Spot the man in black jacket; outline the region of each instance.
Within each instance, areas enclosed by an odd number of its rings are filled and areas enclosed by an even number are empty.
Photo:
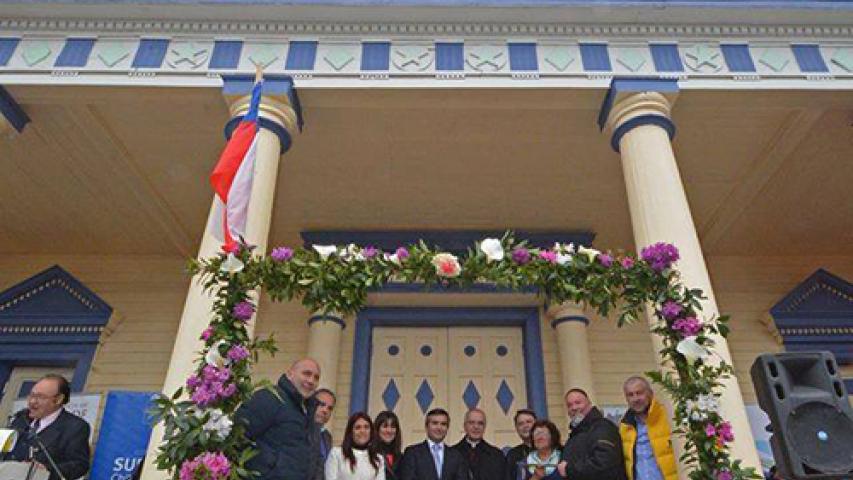
[[[470,409],[465,415],[463,426],[465,433],[464,438],[452,448],[458,451],[466,461],[468,468],[468,480],[500,480],[506,471],[506,462],[502,452],[484,440],[486,425],[486,416],[484,411],[478,408]]]
[[[0,456],[2,461],[32,461],[35,467],[50,472],[49,480],[60,480],[60,474],[68,480],[76,479],[88,473],[90,466],[90,453],[89,442],[90,426],[85,420],[65,410],[64,406],[70,401],[70,385],[64,377],[54,374],[48,374],[41,378],[33,387],[29,395],[27,403],[28,408],[17,413],[9,427],[22,433],[13,451]],[[54,461],[59,472],[55,470],[33,435],[37,436]]]
[[[528,409],[519,409],[514,416],[514,423],[516,431],[522,442],[508,451],[506,456],[507,476],[507,480],[517,480],[520,475],[520,468],[519,463],[525,462],[529,453],[533,450],[531,434],[532,427],[537,419],[536,413],[532,410]]]
[[[316,400],[312,396],[319,382],[320,366],[312,359],[303,359],[294,363],[286,373],[281,376],[273,392],[268,389],[259,390],[235,412],[237,419],[246,425],[246,437],[256,443],[259,453],[247,462],[247,469],[258,472],[257,480],[309,480],[314,478],[318,469],[322,468],[317,440],[319,436],[318,427],[315,421]]]
[[[448,431],[450,419],[448,413],[443,409],[437,408],[429,411],[426,416],[425,425],[427,440],[407,447],[400,461],[400,479],[405,480],[467,480],[467,467],[464,459],[459,452],[445,445],[443,441]]]
[[[562,453],[562,459],[558,468],[561,475],[571,480],[627,480],[624,464],[621,440],[617,426],[602,415],[598,408],[593,406],[587,394],[583,390],[575,388],[568,391],[565,396],[567,411],[571,421],[571,431]]]

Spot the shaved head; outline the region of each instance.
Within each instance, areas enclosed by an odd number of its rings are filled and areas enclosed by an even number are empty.
[[[320,374],[320,367],[317,361],[311,358],[304,358],[294,362],[286,373],[287,378],[292,382],[301,395],[305,398],[311,397],[319,384]]]

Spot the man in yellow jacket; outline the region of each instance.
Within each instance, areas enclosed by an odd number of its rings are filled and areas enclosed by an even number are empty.
[[[672,446],[668,415],[664,407],[654,399],[654,393],[648,381],[641,376],[632,376],[623,383],[623,390],[629,407],[620,423],[620,434],[622,440],[626,471],[629,480],[677,480],[678,476],[675,456]]]

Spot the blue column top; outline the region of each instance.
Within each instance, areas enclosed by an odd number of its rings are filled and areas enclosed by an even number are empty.
[[[620,94],[626,94],[646,92],[674,93],[679,91],[677,80],[672,79],[623,78],[611,80],[611,85],[604,99],[598,118],[598,124],[601,130],[605,128],[608,118]],[[672,120],[662,115],[649,114],[635,117],[616,128],[611,137],[611,146],[615,152],[619,152],[619,142],[624,135],[634,128],[643,125],[657,125],[666,130],[671,140],[675,135],[675,125]]]
[[[303,126],[303,119],[300,101],[292,77],[288,75],[265,75],[262,90],[262,95],[286,95],[290,104],[297,116],[297,127],[301,130]],[[255,82],[254,75],[223,75],[223,95],[229,96],[250,95]],[[261,117],[258,122],[261,128],[265,128],[276,134],[279,138],[281,146],[281,153],[287,152],[292,144],[291,133],[277,123],[265,118]],[[226,139],[230,138],[231,134],[242,119],[242,116],[236,116],[227,122],[224,129]]]

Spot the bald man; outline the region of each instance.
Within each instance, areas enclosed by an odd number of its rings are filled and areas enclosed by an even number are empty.
[[[314,478],[317,471],[322,468],[317,441],[319,437],[318,426],[314,420],[318,402],[313,396],[319,382],[320,370],[318,363],[314,359],[306,358],[294,362],[286,373],[279,378],[273,393],[268,389],[261,389],[255,392],[248,402],[242,405],[236,413],[238,420],[245,422],[247,438],[255,442],[260,452],[246,463],[247,468],[259,473],[258,480],[308,480]]]

